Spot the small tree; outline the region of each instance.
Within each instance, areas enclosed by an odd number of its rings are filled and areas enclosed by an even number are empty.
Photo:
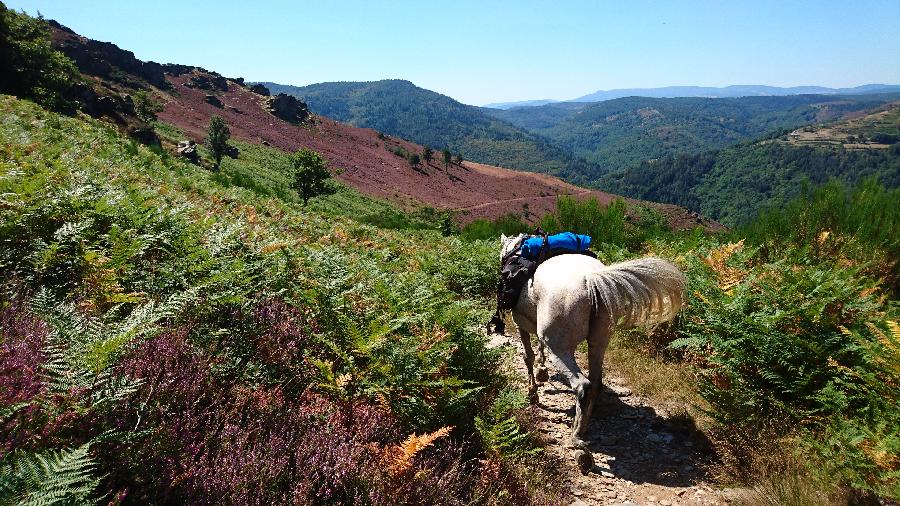
[[[215,115],[211,118],[207,133],[206,145],[213,157],[215,162],[214,170],[218,172],[222,157],[228,149],[228,141],[230,138],[230,131],[224,119],[217,115]]]
[[[430,146],[425,146],[423,150],[423,154],[422,157],[425,161],[427,163],[431,162],[433,158],[433,150]]]
[[[462,164],[464,160],[461,154],[456,154],[455,156],[455,160],[454,162],[458,165],[462,165]]]
[[[330,187],[327,183],[331,176],[328,170],[326,161],[320,155],[314,151],[305,148],[299,150],[291,156],[291,161],[295,172],[292,188],[297,191],[303,201],[303,205],[306,206],[310,198],[320,195],[330,193]]]
[[[409,156],[409,162],[412,168],[414,169],[418,169],[420,163],[420,159],[419,155],[414,153]]]
[[[452,156],[450,150],[448,149],[443,149],[442,151],[443,161],[446,167],[448,168],[452,160]]]

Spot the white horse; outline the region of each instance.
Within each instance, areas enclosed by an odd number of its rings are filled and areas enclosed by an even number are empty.
[[[671,320],[681,308],[686,281],[684,276],[676,266],[660,258],[646,257],[607,266],[595,258],[578,254],[565,254],[550,258],[539,265],[532,280],[526,284],[512,313],[524,347],[529,383],[529,393],[533,403],[537,401],[537,386],[533,371],[535,355],[532,349],[530,334],[537,334],[542,366],[544,361],[545,349],[554,367],[563,375],[576,397],[576,411],[572,431],[572,446],[578,449],[576,459],[584,472],[593,466],[593,460],[583,439],[595,401],[602,389],[602,363],[613,329],[652,325]],[[588,343],[588,376],[584,375],[576,362],[574,354],[577,345],[585,339]],[[520,246],[526,234],[513,237],[501,236],[501,258]],[[546,368],[538,371],[538,378],[546,382]]]

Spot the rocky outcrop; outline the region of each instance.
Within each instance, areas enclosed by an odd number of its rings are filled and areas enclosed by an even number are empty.
[[[270,96],[270,91],[267,87],[260,83],[251,84],[248,89],[252,92],[264,96]]]
[[[174,76],[179,76],[193,71],[198,68],[193,66],[177,64],[168,63],[163,65],[163,71]]]
[[[301,123],[309,117],[309,111],[307,105],[293,96],[282,93],[268,99],[268,110],[277,117],[292,123]]]
[[[150,61],[145,62],[137,59],[131,51],[124,50],[112,43],[96,41],[79,35],[55,21],[49,20],[48,24],[52,27],[51,31],[54,47],[73,60],[82,73],[97,76],[134,87],[140,87],[140,83],[135,82],[127,77],[128,74],[139,77],[154,86],[161,88],[168,87],[164,74],[164,68],[161,64]]]
[[[192,76],[188,82],[184,84],[186,87],[207,90],[229,91],[227,79],[218,73],[212,72],[207,72],[200,71],[196,75]]]

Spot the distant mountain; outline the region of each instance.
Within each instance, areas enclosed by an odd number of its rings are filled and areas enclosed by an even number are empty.
[[[455,153],[461,153],[465,159],[506,167],[555,174],[585,170],[582,163],[538,136],[503,120],[489,115],[481,108],[463,104],[451,98],[417,86],[406,80],[383,80],[372,82],[340,82],[322,83],[299,87],[269,83],[262,83],[275,93],[286,93],[302,99],[314,113],[356,126],[370,128],[438,149],[446,148]]]
[[[539,99],[537,100],[532,100],[513,102],[508,102],[492,103],[484,105],[485,108],[504,109],[509,109],[517,107],[527,107],[544,105],[559,102],[558,100],[548,99]]]
[[[596,182],[602,189],[634,197],[675,204],[693,209],[731,226],[751,220],[762,209],[782,205],[801,192],[807,182],[814,185],[835,179],[852,184],[864,177],[873,176],[888,188],[900,188],[900,104],[892,103],[864,116],[830,123],[821,127],[806,127],[751,143],[743,143],[715,151],[698,154],[673,154],[659,159],[646,161],[624,171],[604,175]]]
[[[594,183],[602,174],[619,170],[650,160],[677,153],[699,153],[758,138],[773,131],[838,118],[847,113],[876,107],[889,100],[900,98],[900,93],[889,95],[862,94],[847,96],[802,95],[773,97],[709,98],[659,98],[631,97],[591,103],[564,102],[535,107],[523,107],[506,110],[484,109],[485,113],[504,120],[549,140],[575,157],[589,161],[588,171],[560,174],[580,183]]]
[[[900,85],[869,84],[851,88],[832,88],[817,86],[780,87],[760,85],[734,85],[722,87],[674,86],[655,88],[643,88],[602,90],[571,100],[575,102],[595,102],[633,96],[660,98],[693,97],[722,98],[729,98],[753,96],[783,96],[807,94],[840,95],[849,95],[871,93],[900,92]]]

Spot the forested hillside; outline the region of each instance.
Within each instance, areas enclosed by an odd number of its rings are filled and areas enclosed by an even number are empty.
[[[874,177],[882,184],[890,188],[900,188],[900,107],[892,107],[861,117],[815,128],[809,127],[756,142],[740,144],[720,150],[697,154],[679,154],[641,163],[634,168],[603,176],[598,183],[602,188],[637,198],[673,203],[693,209],[729,225],[747,222],[763,209],[782,205],[808,188],[833,179],[853,184],[863,178]]]
[[[784,97],[702,98],[656,98],[630,97],[596,103],[562,103],[506,110],[486,110],[489,114],[547,138],[576,157],[582,158],[591,163],[589,170],[564,175],[579,183],[593,183],[605,173],[623,169],[645,161],[679,153],[699,153],[758,138],[773,131],[836,118],[852,112],[876,107],[897,95],[867,95],[847,97],[832,97],[816,95],[801,95]]]
[[[304,100],[315,113],[357,126],[370,128],[440,150],[445,148],[462,155],[465,159],[500,166],[553,174],[566,174],[590,171],[585,164],[538,136],[487,114],[480,108],[459,103],[451,98],[416,86],[406,80],[385,80],[372,82],[346,82],[322,83],[299,87],[267,83],[262,83],[276,93],[287,93]]]

